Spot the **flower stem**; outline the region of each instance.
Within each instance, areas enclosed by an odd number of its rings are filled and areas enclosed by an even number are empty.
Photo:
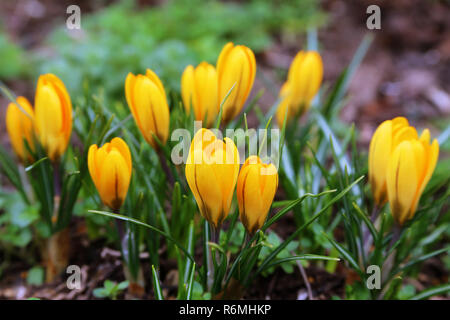
[[[363,225],[363,254],[367,257],[369,253],[369,251],[373,241],[373,238],[368,227],[365,225]],[[377,219],[380,212],[380,208],[376,205],[374,205],[370,218],[371,223],[375,223],[376,219]]]
[[[159,161],[164,172],[167,180],[171,186],[173,186],[175,181],[173,176],[172,172],[167,164],[166,158],[163,153],[162,150],[158,150],[157,153],[159,160]]]

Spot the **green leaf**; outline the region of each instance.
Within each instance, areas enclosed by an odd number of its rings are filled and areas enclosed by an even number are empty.
[[[194,220],[191,220],[188,231],[188,237],[186,245],[188,251],[192,256],[194,253],[195,237]],[[193,261],[187,258],[185,262],[185,268],[184,272],[183,281],[186,282],[189,277],[189,273],[191,272]]]
[[[40,286],[41,285],[44,283],[44,279],[45,275],[44,270],[42,267],[40,267],[37,266],[32,268],[28,271],[27,278],[27,283],[30,285]]]
[[[443,284],[445,285],[441,285],[433,287],[423,291],[416,295],[410,298],[410,300],[422,300],[437,295],[445,294],[449,292],[450,292],[450,284]]]
[[[393,274],[396,274],[404,270],[428,259],[432,257],[448,251],[450,250],[450,247],[446,247],[434,251],[430,253],[424,255],[413,259],[393,272]]]
[[[42,162],[48,159],[48,157],[44,157],[36,161],[32,164],[28,166],[25,168],[25,172],[27,172],[33,169]]]
[[[0,146],[0,172],[3,172],[8,179],[11,183],[20,193],[26,203],[30,203],[28,198],[24,190],[22,182],[18,168],[16,162],[13,160],[2,146]]]
[[[394,278],[390,285],[390,286],[383,298],[385,300],[390,300],[396,298],[401,287],[403,279],[399,275],[399,277]]]
[[[359,46],[353,57],[351,62],[347,68],[343,71],[338,80],[333,90],[328,99],[325,103],[323,107],[323,113],[327,118],[330,117],[338,105],[338,104],[343,98],[349,86],[350,81],[363,59],[366,53],[369,48],[372,41],[373,37],[372,35],[366,35]]]
[[[120,290],[125,290],[127,287],[128,289],[129,283],[128,281],[123,281],[121,282],[117,285],[117,289]]]
[[[343,247],[336,242],[332,239],[324,232],[323,233],[323,234],[331,243],[342,256],[344,259],[344,260],[348,261],[353,268],[359,273],[362,274],[361,268],[360,267],[353,256]]]
[[[104,281],[104,286],[105,290],[109,293],[112,293],[115,287],[116,287],[116,283],[112,281],[107,279],[107,280]]]
[[[262,230],[263,231],[267,230],[272,224],[276,222],[287,213],[297,205],[301,203],[304,200],[309,197],[313,198],[317,198],[327,194],[332,193],[336,191],[336,189],[332,189],[334,190],[327,190],[321,193],[317,194],[313,194],[309,193],[305,194],[299,198],[290,202],[288,205],[277,213],[271,218],[263,225]]]
[[[301,260],[322,260],[337,261],[341,261],[339,260],[341,259],[332,257],[319,255],[311,254],[305,254],[301,255],[298,255],[276,260],[266,266],[265,269],[267,269],[277,265],[280,264],[287,262]],[[260,270],[263,271],[265,270]]]
[[[357,202],[352,202],[353,206],[356,210],[359,215],[363,220],[367,226],[375,242],[376,242],[378,238],[378,234],[375,228],[375,227],[366,214],[362,212],[361,208],[355,203]]]
[[[226,101],[234,88],[235,88],[236,84],[235,82],[228,92],[222,101],[220,105],[220,109],[217,120],[216,125],[216,129],[219,129],[220,127],[221,122],[222,118],[223,110],[223,106]]]
[[[268,264],[277,256],[279,252],[285,248],[289,243],[299,235],[301,231],[307,227],[318,218],[322,214],[327,211],[330,206],[342,198],[346,193],[350,191],[353,186],[354,186],[364,178],[364,176],[361,176],[348,186],[335,197],[328,202],[323,208],[298,229],[281,244],[263,261],[258,269],[255,274],[255,276],[263,270],[266,266]]]
[[[195,263],[192,263],[191,269],[189,273],[188,280],[186,284],[186,300],[190,300],[192,296],[194,284],[195,265]]]
[[[192,255],[177,241],[168,234],[155,227],[145,223],[136,219],[132,218],[122,215],[104,211],[90,210],[88,210],[88,212],[93,213],[118,219],[123,220],[137,224],[143,226],[152,230],[160,234],[173,243],[186,254],[186,256],[194,262],[194,259]]]
[[[93,291],[93,295],[98,298],[105,298],[109,296],[108,292],[103,288],[95,288]]]
[[[152,264],[152,270],[153,286],[156,300],[164,300],[163,294],[161,288],[158,274],[157,273],[154,266]]]

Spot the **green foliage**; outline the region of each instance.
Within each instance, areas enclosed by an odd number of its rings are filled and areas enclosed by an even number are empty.
[[[0,79],[5,79],[16,78],[25,75],[27,72],[27,64],[26,53],[20,47],[15,44],[0,30]]]
[[[72,36],[64,28],[53,33],[49,40],[49,44],[55,51],[51,59],[47,57],[38,57],[37,74],[51,72],[59,75],[69,88],[69,92],[79,94],[82,90],[83,81],[88,81],[93,87],[103,87],[110,102],[123,97],[125,76],[130,72],[143,73],[149,67],[158,74],[167,88],[179,91],[181,73],[188,64],[196,64],[203,60],[215,64],[218,54],[227,41],[249,45],[257,54],[272,44],[272,34],[279,33],[297,34],[308,27],[322,21],[323,17],[315,0],[266,1],[256,0],[240,3],[226,2],[211,0],[178,0],[168,2],[161,6],[140,9],[131,1],[123,1],[90,15],[83,15],[81,32]]]
[[[44,283],[45,273],[43,268],[37,266],[32,268],[28,271],[27,278],[27,282],[29,285],[33,285],[38,286],[43,284]]]
[[[26,247],[32,239],[33,235],[32,230],[30,226],[39,219],[39,212],[38,205],[28,205],[22,201],[22,198],[18,192],[11,193],[0,193],[0,207],[4,212],[0,216],[0,248],[9,245],[20,247]]]
[[[128,281],[124,281],[119,283],[109,280],[105,280],[104,282],[104,286],[103,287],[95,288],[93,291],[93,295],[98,298],[107,298],[112,300],[116,300],[118,295],[122,293],[122,291],[126,289],[129,285]]]
[[[283,240],[274,232],[269,232],[265,239],[265,243],[261,251],[259,259],[264,260],[273,250],[273,248],[279,246]],[[292,241],[276,256],[280,259],[286,258],[292,256],[291,251],[295,252],[298,246],[298,241]],[[295,261],[288,262],[282,263],[280,265],[284,272],[288,273],[292,273],[294,271]],[[262,272],[263,275],[266,276],[273,273],[275,270],[274,266]]]

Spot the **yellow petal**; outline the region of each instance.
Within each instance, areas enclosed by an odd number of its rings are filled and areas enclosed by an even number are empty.
[[[35,102],[35,115],[36,133],[41,143],[47,152],[52,161],[56,161],[64,153],[70,138],[72,127],[72,108],[70,98],[63,83],[59,78],[52,74],[47,74],[39,76],[36,93]]]
[[[103,165],[101,177],[99,185],[99,192],[103,202],[112,209],[116,210],[120,208],[124,201],[127,193],[130,181],[131,175],[129,172],[127,164],[119,151],[115,147],[108,154]]]
[[[181,92],[183,103],[187,113],[189,113],[191,108],[191,101],[193,100],[194,88],[194,68],[191,64],[185,68],[185,69],[182,75],[181,82]]]
[[[413,203],[418,187],[417,167],[416,160],[413,154],[414,150],[411,141],[403,141],[398,145],[389,161],[389,165],[387,173],[387,186],[390,205],[393,216],[397,222],[401,225],[405,222],[413,205]]]
[[[95,185],[98,190],[99,188],[99,179],[97,171],[96,154],[97,154],[98,146],[94,144],[95,145],[91,145],[88,151],[88,168],[91,178]]]
[[[111,145],[117,149],[121,154],[125,161],[129,170],[130,175],[132,171],[132,165],[131,154],[128,146],[125,142],[125,141],[118,137],[116,137],[111,140]]]
[[[16,101],[21,106],[22,110],[14,103],[9,103],[6,114],[6,126],[12,147],[16,154],[22,162],[31,161],[31,157],[25,145],[25,140],[33,151],[34,150],[33,129],[34,131],[33,125],[34,113],[31,105],[27,99],[23,97],[17,97]]]
[[[232,87],[233,89],[223,105],[223,119],[226,123],[239,114],[252,88],[256,71],[256,64],[253,52],[248,48],[244,46],[235,46],[231,43],[228,43],[222,50],[218,60],[217,66],[219,93],[218,105],[220,105]]]
[[[419,183],[419,187],[415,198],[412,206],[409,218],[410,219],[412,218],[416,210],[419,201],[421,196],[433,173],[437,163],[439,151],[439,144],[435,138],[432,143],[428,148],[424,148],[424,156],[425,160],[423,164],[423,174]],[[425,143],[429,142],[429,135],[427,138],[425,134],[424,139]]]
[[[388,120],[383,122],[376,130],[371,140],[369,150],[369,179],[374,197],[376,203],[381,206],[386,202],[386,175],[388,164],[387,157],[391,154],[392,144],[392,122]]]
[[[128,104],[137,125],[147,142],[154,148],[158,147],[153,138],[153,134],[157,136],[161,143],[165,144],[167,140],[169,131],[169,109],[166,98],[164,88],[160,80],[154,72],[148,69],[146,75],[139,75],[135,76],[130,73],[127,77],[125,83],[125,91]]]

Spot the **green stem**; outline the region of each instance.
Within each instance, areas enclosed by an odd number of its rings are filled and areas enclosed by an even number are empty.
[[[165,155],[163,154],[162,150],[159,149],[157,152],[158,157],[162,168],[166,176],[166,178],[170,185],[173,186],[175,181],[174,177],[171,170],[170,169],[167,164]]]

